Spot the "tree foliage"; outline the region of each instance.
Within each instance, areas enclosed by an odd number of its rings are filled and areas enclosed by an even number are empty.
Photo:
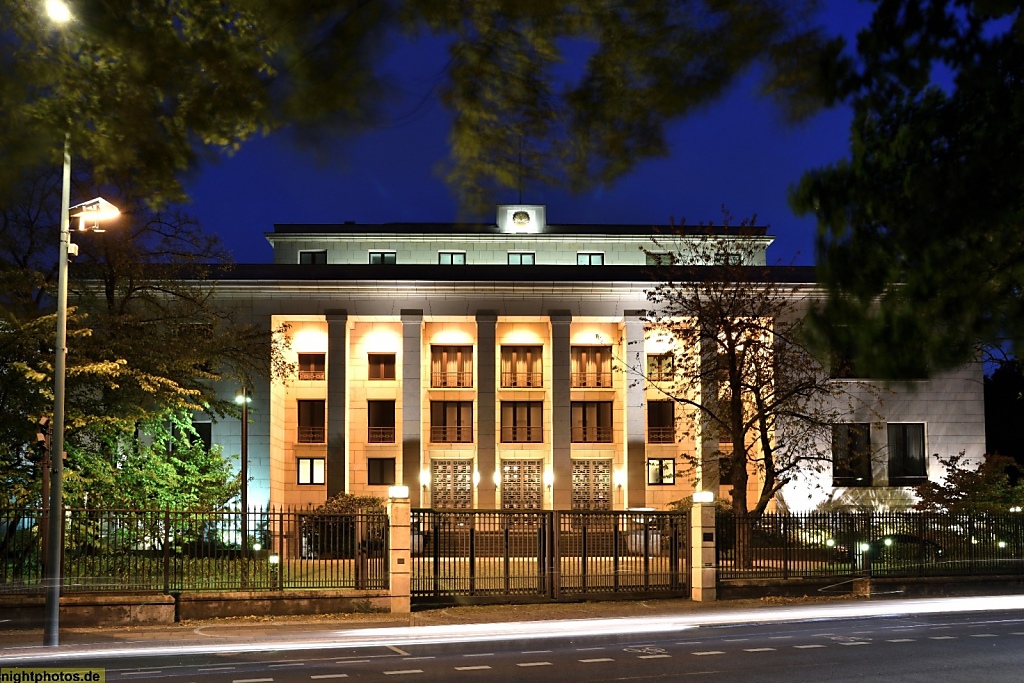
[[[829,344],[859,351],[865,370],[882,377],[915,378],[973,359],[977,340],[998,343],[1009,337],[1016,345],[1024,336],[1024,231],[1024,162],[1024,84],[1019,65],[1024,62],[1024,17],[1019,0],[988,2],[969,0],[879,0],[871,24],[858,35],[856,55],[840,54],[833,66],[833,95],[853,105],[850,157],[804,175],[791,200],[798,212],[816,214],[819,227],[818,252],[821,278],[832,294],[815,326],[819,337]]]
[[[150,200],[181,198],[181,174],[211,155],[233,152],[255,135],[288,126],[305,135],[367,125],[390,95],[378,67],[388,37],[399,31],[434,32],[449,41],[451,59],[439,79],[442,99],[453,115],[449,180],[470,207],[495,188],[519,186],[522,177],[577,187],[613,181],[642,159],[665,154],[664,124],[713,100],[753,63],[765,64],[765,90],[802,111],[820,38],[808,22],[815,0],[615,0],[586,3],[575,0],[482,0],[470,3],[449,0],[230,0],[220,3],[180,0],[158,3],[73,3],[74,20],[58,28],[47,19],[36,1],[2,0],[0,14],[0,67],[6,76],[0,87],[0,153],[6,161],[0,186],[43,160],[53,160],[68,132],[76,158],[88,159],[102,179],[133,176]]]
[[[157,489],[165,482],[176,482],[162,495],[140,482],[123,489],[141,502],[188,501],[184,492],[196,482],[211,483],[205,474],[175,459],[189,452],[211,472],[224,474],[217,456],[202,454],[184,442],[166,446],[167,425],[202,411],[215,419],[237,409],[216,391],[219,382],[247,385],[254,375],[268,375],[276,355],[271,331],[234,322],[229,312],[212,303],[213,285],[204,280],[210,268],[226,258],[217,240],[204,234],[190,217],[175,211],[153,213],[138,199],[131,184],[103,189],[125,211],[107,233],[75,233],[81,252],[69,269],[72,306],[69,313],[66,412],[67,470],[97,489],[92,499],[111,499],[114,478],[122,485],[133,476],[151,478]],[[22,183],[22,193],[9,193],[0,207],[0,343],[0,401],[5,414],[0,455],[6,489],[17,501],[37,501],[41,474],[28,457],[40,417],[52,415],[53,399],[55,257],[58,242],[57,179],[45,171]],[[136,438],[139,432],[155,435],[157,446],[146,446]],[[80,185],[76,192],[87,196],[97,191]],[[178,433],[190,431],[191,417]],[[224,480],[213,491],[224,489]]]
[[[719,484],[731,485],[732,511],[739,516],[759,516],[777,493],[803,468],[831,468],[830,427],[854,407],[850,384],[831,382],[828,369],[804,343],[802,330],[808,291],[786,281],[788,269],[757,266],[756,245],[748,222],[736,229],[737,240],[713,236],[683,237],[658,239],[658,250],[668,250],[675,267],[659,266],[652,273],[658,284],[648,292],[651,345],[671,350],[672,366],[670,382],[645,380],[681,408],[684,434],[694,441],[699,452],[683,457],[690,462],[703,490],[715,490]],[[752,507],[748,503],[748,486],[752,475],[759,479]]]
[[[1024,471],[1012,458],[998,454],[987,454],[980,464],[969,462],[962,453],[939,459],[945,470],[945,477],[942,482],[928,481],[918,486],[916,490],[920,499],[916,506],[919,510],[944,513],[980,513],[1005,514],[1015,507],[1018,512],[1024,504],[1024,482],[1019,480]]]

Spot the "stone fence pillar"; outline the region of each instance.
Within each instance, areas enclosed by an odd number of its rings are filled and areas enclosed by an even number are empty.
[[[402,486],[390,487],[387,510],[389,518],[389,567],[390,613],[411,613],[411,511],[408,487]]]
[[[694,500],[691,510],[691,598],[696,601],[713,601],[717,599],[716,533],[715,506],[713,502],[699,502]]]

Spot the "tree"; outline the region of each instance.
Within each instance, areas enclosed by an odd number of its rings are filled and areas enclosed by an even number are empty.
[[[751,222],[743,222],[727,240],[714,236],[692,237],[705,231],[701,225],[684,240],[682,227],[677,235],[659,240],[658,251],[668,251],[673,266],[660,265],[652,272],[657,284],[648,293],[651,344],[671,350],[672,368],[669,382],[645,380],[682,408],[685,435],[694,441],[695,455],[685,456],[704,490],[715,490],[720,482],[730,485],[732,510],[737,518],[758,519],[781,489],[802,469],[831,468],[830,427],[853,408],[852,385],[831,381],[829,371],[803,341],[803,321],[810,292],[799,284],[802,276],[793,269],[752,265],[758,262],[756,234]],[[758,477],[753,506],[747,505],[750,476]]]
[[[950,514],[977,513],[1006,514],[1014,507],[1019,511],[1024,504],[1024,482],[1013,483],[1010,479],[1019,480],[1024,471],[1011,457],[997,454],[987,454],[981,464],[968,462],[962,453],[939,459],[945,470],[945,478],[942,482],[928,481],[916,487],[920,499],[916,506],[918,510]]]
[[[217,393],[220,382],[248,385],[253,375],[269,375],[277,358],[272,331],[235,323],[228,312],[212,304],[213,286],[205,281],[206,272],[226,258],[216,239],[204,234],[194,220],[179,212],[154,213],[135,197],[131,184],[103,188],[125,210],[116,227],[101,235],[75,234],[81,252],[70,270],[73,307],[69,316],[68,390],[65,399],[68,472],[93,488],[93,502],[131,497],[139,504],[190,500],[183,492],[200,484],[220,492],[228,485],[220,454],[202,452],[180,440],[191,428],[191,416],[201,411],[216,419],[237,409]],[[0,204],[0,277],[6,285],[0,296],[0,352],[5,362],[0,375],[0,400],[6,416],[0,449],[5,489],[21,503],[38,501],[39,470],[27,457],[40,417],[49,415],[53,405],[54,320],[52,295],[57,226],[54,196],[58,183],[46,172],[24,183],[25,192]],[[165,433],[171,423],[178,423],[178,434],[173,441]],[[142,477],[134,486],[122,487],[130,477]],[[141,471],[128,474],[124,468],[136,466]]]
[[[791,200],[798,213],[815,213],[819,223],[818,254],[820,277],[831,293],[813,327],[823,344],[862,350],[861,361],[871,375],[892,378],[918,378],[976,358],[978,340],[999,345],[1007,338],[1016,346],[1024,337],[1024,227],[1024,207],[1020,200],[1024,180],[1024,84],[1019,67],[1024,61],[1024,14],[1021,1],[984,2],[969,0],[879,0],[870,25],[857,37],[857,55],[839,54],[831,69],[833,96],[853,105],[850,158],[805,174]]]
[[[443,102],[452,111],[450,181],[470,207],[492,188],[520,187],[523,177],[577,187],[613,181],[642,159],[665,154],[664,124],[713,100],[753,63],[765,64],[765,90],[800,111],[820,37],[807,21],[815,0],[736,0],[689,2],[682,0],[616,0],[591,4],[572,0],[458,2],[454,0],[229,0],[219,3],[185,0],[156,3],[79,3],[73,23],[57,30],[29,0],[4,0],[0,5],[0,68],[6,76],[0,87],[0,154],[5,160],[0,189],[43,161],[53,161],[68,134],[76,157],[89,160],[102,180],[132,176],[150,201],[182,198],[181,175],[209,156],[233,152],[253,136],[291,125],[303,138],[319,140],[324,130],[357,129],[375,120],[384,101],[395,93],[385,86],[378,59],[391,33],[429,31],[450,39],[451,60],[439,82]],[[565,63],[584,62],[581,69],[565,68]]]

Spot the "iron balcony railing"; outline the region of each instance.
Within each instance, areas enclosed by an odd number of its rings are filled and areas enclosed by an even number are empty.
[[[590,427],[574,426],[571,430],[571,441],[574,443],[612,443],[613,429],[610,427]]]
[[[539,443],[543,442],[543,428],[539,426],[503,426],[501,429],[501,441],[504,443]]]
[[[471,443],[473,440],[473,428],[470,426],[433,426],[430,428],[431,442],[436,443]]]
[[[431,388],[469,388],[473,386],[473,381],[472,372],[433,372],[431,375]]]
[[[673,443],[675,439],[674,427],[648,427],[647,434],[647,439],[648,443]]]
[[[297,432],[298,443],[312,443],[316,444],[325,443],[325,427],[319,427],[299,426]]]
[[[612,373],[609,371],[605,372],[571,372],[571,387],[576,388],[610,388],[613,386],[612,381]]]
[[[325,379],[325,371],[321,370],[298,370],[298,379],[301,381],[321,381]]]
[[[368,442],[373,443],[394,443],[396,439],[396,431],[395,427],[368,427]]]
[[[543,388],[543,373],[539,372],[501,372],[501,384],[502,388]]]

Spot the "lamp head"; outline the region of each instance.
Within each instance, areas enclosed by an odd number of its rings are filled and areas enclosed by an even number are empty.
[[[120,215],[120,210],[108,201],[100,197],[75,205],[69,209],[69,218],[80,218],[79,231],[91,230],[97,232],[104,232],[99,226],[99,222],[113,219]]]

